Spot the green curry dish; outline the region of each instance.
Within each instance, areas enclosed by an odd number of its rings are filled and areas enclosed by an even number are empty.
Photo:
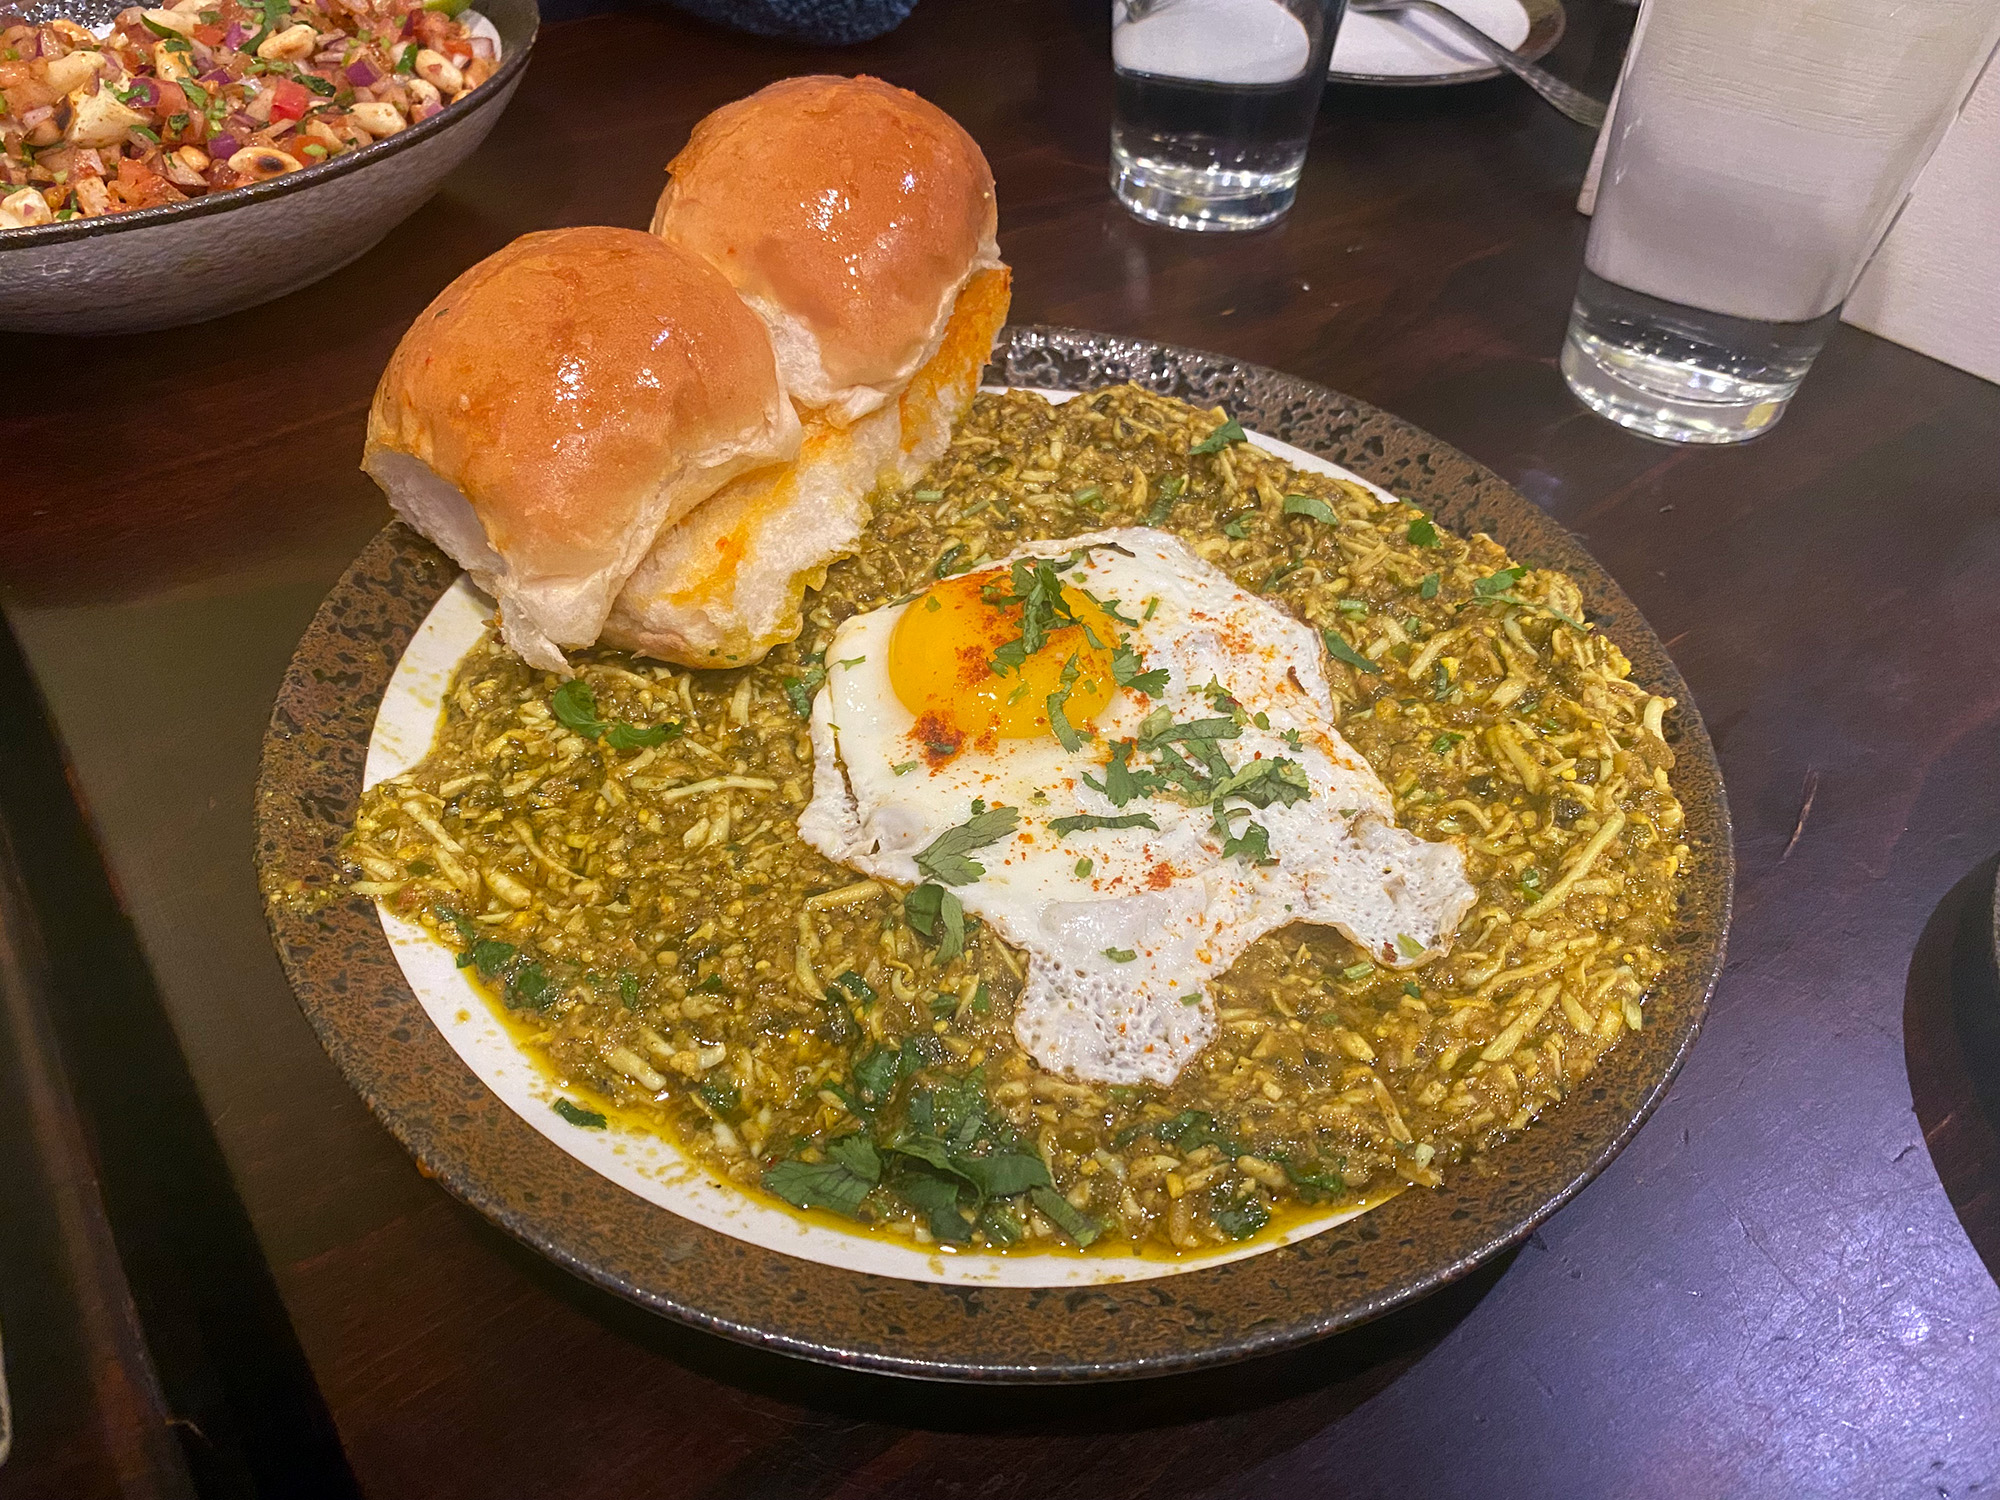
[[[1201,1256],[1464,1171],[1584,1088],[1608,1051],[1647,1020],[1647,995],[1669,965],[1684,844],[1664,727],[1672,705],[1636,683],[1566,577],[1522,566],[1486,536],[1411,538],[1413,511],[1339,479],[1293,468],[1246,441],[1190,458],[1227,417],[1124,386],[1053,406],[1029,394],[981,394],[920,487],[934,500],[884,499],[854,548],[806,599],[801,635],[754,666],[698,672],[602,649],[573,653],[596,723],[682,727],[665,742],[627,750],[563,724],[551,701],[564,684],[486,639],[458,667],[427,759],[365,794],[347,847],[355,892],[434,932],[564,1089],[662,1134],[714,1176],[907,1246],[1022,1255],[1056,1248]],[[1106,1087],[1046,1073],[1012,1030],[1029,959],[964,909],[999,832],[1062,850],[1061,871],[1104,881],[1093,828],[1053,829],[1031,809],[975,809],[913,889],[830,863],[798,836],[814,771],[808,717],[841,623],[1030,543],[1146,524],[1170,488],[1173,502],[1154,522],[1247,590],[1283,568],[1281,604],[1370,665],[1335,660],[1326,675],[1332,723],[1383,780],[1398,823],[1426,838],[1456,840],[1478,895],[1447,952],[1412,969],[1385,969],[1333,929],[1299,924],[1264,935],[1189,1001],[1213,1005],[1215,1038],[1171,1086]],[[1108,818],[1145,817],[1162,800],[1212,808],[1246,846],[1295,785],[1282,767],[1257,772],[1235,746],[1238,710],[1225,693],[1191,723],[1141,708],[1117,740],[1085,742]],[[1114,601],[1118,621],[1148,619],[1156,599]],[[1310,495],[1335,518],[1284,510],[1287,495]],[[1143,660],[1118,675],[1118,692],[1142,693]]]

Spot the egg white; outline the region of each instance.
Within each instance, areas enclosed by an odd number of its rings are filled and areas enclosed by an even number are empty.
[[[916,854],[972,816],[974,800],[1021,810],[1015,832],[973,854],[985,873],[953,889],[966,909],[1030,956],[1026,983],[1016,1007],[1015,1035],[1044,1068],[1098,1083],[1172,1082],[1215,1032],[1214,1008],[1202,984],[1227,969],[1256,937],[1295,920],[1333,925],[1386,967],[1408,967],[1438,954],[1475,897],[1456,844],[1428,842],[1396,827],[1388,789],[1335,729],[1320,636],[1279,606],[1241,588],[1169,534],[1129,527],[1022,547],[1008,558],[1063,558],[1090,549],[1063,577],[1141,622],[1126,629],[1146,668],[1168,670],[1168,687],[1155,699],[1121,688],[1075,753],[1051,737],[1000,741],[992,752],[969,748],[934,768],[889,678],[889,639],[909,602],[850,618],[827,648],[828,680],[813,704],[814,793],[799,830],[817,850],[867,875],[911,886],[923,881]],[[1269,832],[1270,864],[1223,853],[1211,810],[1152,795],[1116,808],[1082,776],[1102,781],[1111,741],[1134,738],[1146,715],[1164,705],[1178,723],[1218,717],[1208,684],[1224,690],[1253,721],[1220,745],[1232,768],[1280,755],[1305,770],[1311,797],[1237,814],[1232,829],[1252,818]],[[1048,824],[1066,815],[1150,813],[1159,827],[1055,834]]]

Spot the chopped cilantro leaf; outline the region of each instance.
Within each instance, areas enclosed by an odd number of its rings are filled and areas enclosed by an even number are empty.
[[[1211,1208],[1211,1217],[1215,1224],[1234,1240],[1241,1240],[1252,1236],[1267,1225],[1270,1219],[1270,1212],[1259,1199],[1252,1197],[1238,1203],[1226,1199]]]
[[[579,1106],[566,1098],[558,1097],[553,1104],[554,1112],[570,1124],[581,1128],[601,1130],[606,1129],[608,1124],[607,1118],[600,1112]]]
[[[1164,523],[1178,502],[1185,488],[1186,480],[1180,476],[1170,476],[1161,482],[1159,496],[1144,519],[1144,524],[1156,527]]]
[[[1079,674],[1078,659],[1073,653],[1063,668],[1056,691],[1046,696],[1045,713],[1052,731],[1065,751],[1073,753],[1081,749],[1082,737],[1066,716],[1065,706]]]
[[[832,979],[832,985],[843,990],[863,1006],[874,1004],[879,997],[877,993],[860,974],[850,968]]]
[[[791,1160],[779,1163],[763,1173],[762,1182],[766,1190],[799,1208],[826,1208],[854,1218],[873,1184],[843,1162],[834,1160],[816,1163]]]
[[[1288,494],[1283,499],[1282,508],[1283,514],[1304,516],[1325,524],[1339,524],[1336,515],[1323,499],[1303,494]]]
[[[1223,841],[1222,853],[1224,857],[1241,856],[1254,864],[1262,864],[1270,859],[1268,829],[1254,821],[1246,822],[1240,834],[1232,832],[1230,820],[1237,816],[1247,817],[1249,810],[1244,808],[1218,809],[1213,820],[1215,831]]]
[[[827,674],[823,665],[814,665],[798,677],[784,679],[783,690],[795,713],[802,718],[810,718],[813,696],[824,681]]]
[[[1464,739],[1463,735],[1456,732],[1446,731],[1438,735],[1431,744],[1431,749],[1440,755],[1448,753],[1459,743]]]
[[[1352,647],[1336,631],[1329,627],[1321,631],[1328,652],[1334,659],[1358,670],[1373,674],[1380,674],[1381,668]]]
[[[1114,680],[1120,686],[1127,687],[1154,699],[1163,696],[1169,684],[1169,673],[1164,667],[1145,671],[1143,660],[1129,643],[1121,643],[1113,653],[1112,666]]]
[[[1268,592],[1277,584],[1304,566],[1304,559],[1295,559],[1279,565],[1272,570],[1258,586],[1258,592]]]
[[[1059,837],[1064,837],[1071,833],[1104,829],[1144,828],[1159,831],[1153,816],[1144,812],[1115,816],[1084,814],[1072,815],[1051,820],[1049,827]],[[1085,867],[1090,863],[1087,859],[1080,862]]]
[[[1081,1248],[1087,1248],[1102,1234],[1102,1226],[1092,1217],[1075,1208],[1051,1187],[1036,1186],[1030,1190],[1030,1200],[1039,1211]]]
[[[1078,859],[1074,868],[1074,873],[1077,878],[1087,878],[1094,867],[1092,859],[1088,857],[1083,857]]]
[[[904,898],[905,915],[912,928],[922,936],[936,942],[938,963],[947,963],[964,952],[965,924],[963,907],[958,897],[943,885],[925,883],[908,892]]]
[[[1304,769],[1284,756],[1253,761],[1215,783],[1211,795],[1217,804],[1230,797],[1239,798],[1259,808],[1270,807],[1274,802],[1287,806],[1310,796],[1310,784]]]
[[[1420,999],[1422,992],[1420,987],[1412,981],[1405,981],[1401,987],[1404,994],[1414,999]]]
[[[1282,732],[1281,736],[1290,747],[1295,750],[1303,749],[1300,733],[1297,729],[1288,729]]]
[[[1231,418],[1212,431],[1209,436],[1193,446],[1189,452],[1197,455],[1218,453],[1227,446],[1247,441],[1246,433],[1237,420]]]
[[[567,728],[587,739],[599,738],[609,725],[597,716],[593,693],[589,683],[580,677],[572,677],[555,690],[550,699],[551,708],[557,720]]]
[[[996,843],[1013,832],[1019,821],[1019,809],[1011,807],[998,807],[981,811],[975,804],[975,815],[964,824],[946,830],[915,856],[919,870],[928,878],[949,885],[962,885],[978,880],[984,873],[984,866],[969,856],[971,851]]]
[[[966,544],[958,543],[948,548],[940,557],[934,568],[934,573],[937,578],[942,579],[950,576],[957,570],[954,564],[967,553]]]
[[[675,720],[644,728],[625,722],[613,723],[605,733],[605,742],[614,750],[625,751],[656,747],[681,736],[684,731],[682,725]]]
[[[1419,587],[1420,598],[1427,600],[1435,598],[1439,591],[1441,581],[1440,574],[1435,571],[1424,576]]]
[[[1414,545],[1425,548],[1437,548],[1440,544],[1440,537],[1434,525],[1428,518],[1420,516],[1411,520],[1407,529],[1407,540]]]
[[[1483,600],[1489,600],[1510,590],[1521,577],[1525,576],[1526,568],[1519,566],[1512,566],[1481,578],[1474,583],[1474,593]]]
[[[730,1114],[739,1110],[741,1105],[741,1089],[736,1081],[726,1076],[707,1080],[696,1091],[708,1105],[719,1114]]]

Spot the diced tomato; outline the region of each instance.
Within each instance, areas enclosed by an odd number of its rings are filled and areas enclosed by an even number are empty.
[[[275,86],[270,113],[272,117],[296,120],[302,118],[311,105],[311,95],[303,86],[293,79],[283,79]]]

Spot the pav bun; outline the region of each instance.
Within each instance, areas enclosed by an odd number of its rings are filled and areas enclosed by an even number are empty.
[[[767,323],[783,381],[800,408],[819,409],[844,426],[889,403],[937,350],[959,294],[976,271],[999,265],[993,176],[977,144],[949,115],[915,94],[870,77],[807,76],[780,81],[706,116],[674,161],[652,224],[654,233],[714,265]]]
[[[566,672],[562,649],[595,643],[614,599],[662,532],[742,472],[788,460],[800,446],[801,426],[783,388],[766,328],[719,273],[697,256],[636,230],[595,226],[524,235],[458,277],[417,319],[396,349],[374,396],[363,463],[401,517],[452,555],[501,606],[502,633],[510,647],[534,666]]]
[[[802,627],[803,594],[823,582],[829,562],[854,550],[870,515],[873,494],[909,485],[944,451],[955,423],[968,407],[1009,307],[1010,274],[1004,266],[979,272],[959,295],[940,346],[893,402],[842,428],[809,411],[797,460],[741,475],[678,523],[667,528],[620,595],[604,627],[605,643],[692,667],[725,667],[755,662],[778,642],[794,639]]]

